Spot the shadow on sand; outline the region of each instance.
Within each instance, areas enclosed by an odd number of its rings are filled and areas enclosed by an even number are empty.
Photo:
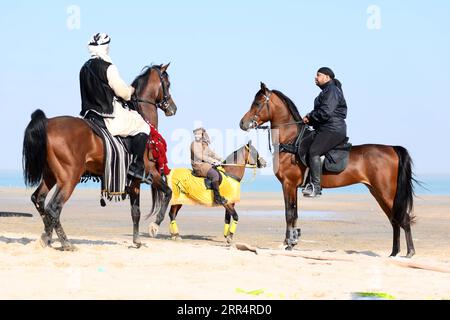
[[[109,241],[95,240],[77,239],[70,239],[70,242],[75,245],[119,245],[119,242]],[[1,236],[0,237],[0,243],[12,244],[16,244],[29,245],[29,244],[37,241],[39,239],[21,238],[12,238]],[[58,243],[59,245],[59,241],[55,239],[52,243]]]
[[[32,214],[28,213],[10,212],[0,212],[0,217],[11,218],[32,218],[33,216]]]

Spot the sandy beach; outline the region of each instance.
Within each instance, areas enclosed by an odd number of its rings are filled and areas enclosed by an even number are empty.
[[[242,193],[242,201],[236,206],[240,217],[235,243],[244,243],[258,249],[256,253],[226,246],[222,234],[224,214],[222,209],[189,206],[182,209],[177,220],[183,241],[169,240],[168,218],[163,222],[158,239],[148,237],[148,226],[151,221],[141,220],[141,230],[144,247],[139,250],[132,248],[132,225],[128,201],[110,204],[105,208],[99,207],[99,191],[77,189],[62,213],[62,223],[66,232],[78,250],[74,252],[63,252],[50,248],[41,248],[37,240],[43,231],[42,221],[29,199],[33,190],[2,188],[0,192],[0,212],[30,213],[34,217],[0,217],[0,299],[236,299],[241,300],[264,299],[354,299],[358,292],[370,292],[385,293],[396,299],[450,299],[450,196],[420,196],[415,199],[415,213],[417,221],[412,230],[417,254],[412,259],[388,258],[392,243],[392,229],[384,214],[370,195],[325,195],[316,200],[300,199],[300,223],[302,238],[295,250],[289,254],[282,250],[285,230],[283,199],[280,193]],[[146,191],[142,200],[143,216],[150,210],[150,192]],[[406,253],[406,245],[402,231],[400,257]],[[60,245],[56,241],[52,246],[56,248]]]

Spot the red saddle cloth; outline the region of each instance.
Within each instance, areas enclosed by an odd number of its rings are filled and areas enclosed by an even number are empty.
[[[170,174],[170,170],[168,166],[168,162],[166,152],[167,154],[167,144],[165,140],[155,127],[152,125],[150,125],[151,130],[148,145],[151,152],[155,161],[158,172],[163,172],[166,176]]]

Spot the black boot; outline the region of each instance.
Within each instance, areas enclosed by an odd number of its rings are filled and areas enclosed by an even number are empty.
[[[148,139],[149,135],[142,133],[133,138],[132,145],[132,152],[135,156],[135,160],[130,166],[128,171],[128,175],[134,178],[140,179],[144,183],[151,184],[151,176],[146,176],[144,160],[144,153],[146,149]]]
[[[322,165],[321,161],[320,156],[313,156],[315,157],[310,157],[310,174],[311,180],[309,184],[307,185],[303,191],[303,195],[306,197],[310,197],[313,198],[321,195],[321,177]]]
[[[220,187],[218,180],[217,182],[212,182],[212,187],[214,195],[214,200],[215,204],[222,205],[226,205],[228,202],[225,198],[220,195],[219,187]]]

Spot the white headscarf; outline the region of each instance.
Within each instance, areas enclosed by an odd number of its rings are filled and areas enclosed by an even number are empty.
[[[111,40],[109,36],[105,33],[98,33],[94,35],[93,35],[88,45],[88,49],[90,54],[92,58],[98,57],[107,62],[112,63],[113,63],[110,57],[109,56],[109,45]]]

